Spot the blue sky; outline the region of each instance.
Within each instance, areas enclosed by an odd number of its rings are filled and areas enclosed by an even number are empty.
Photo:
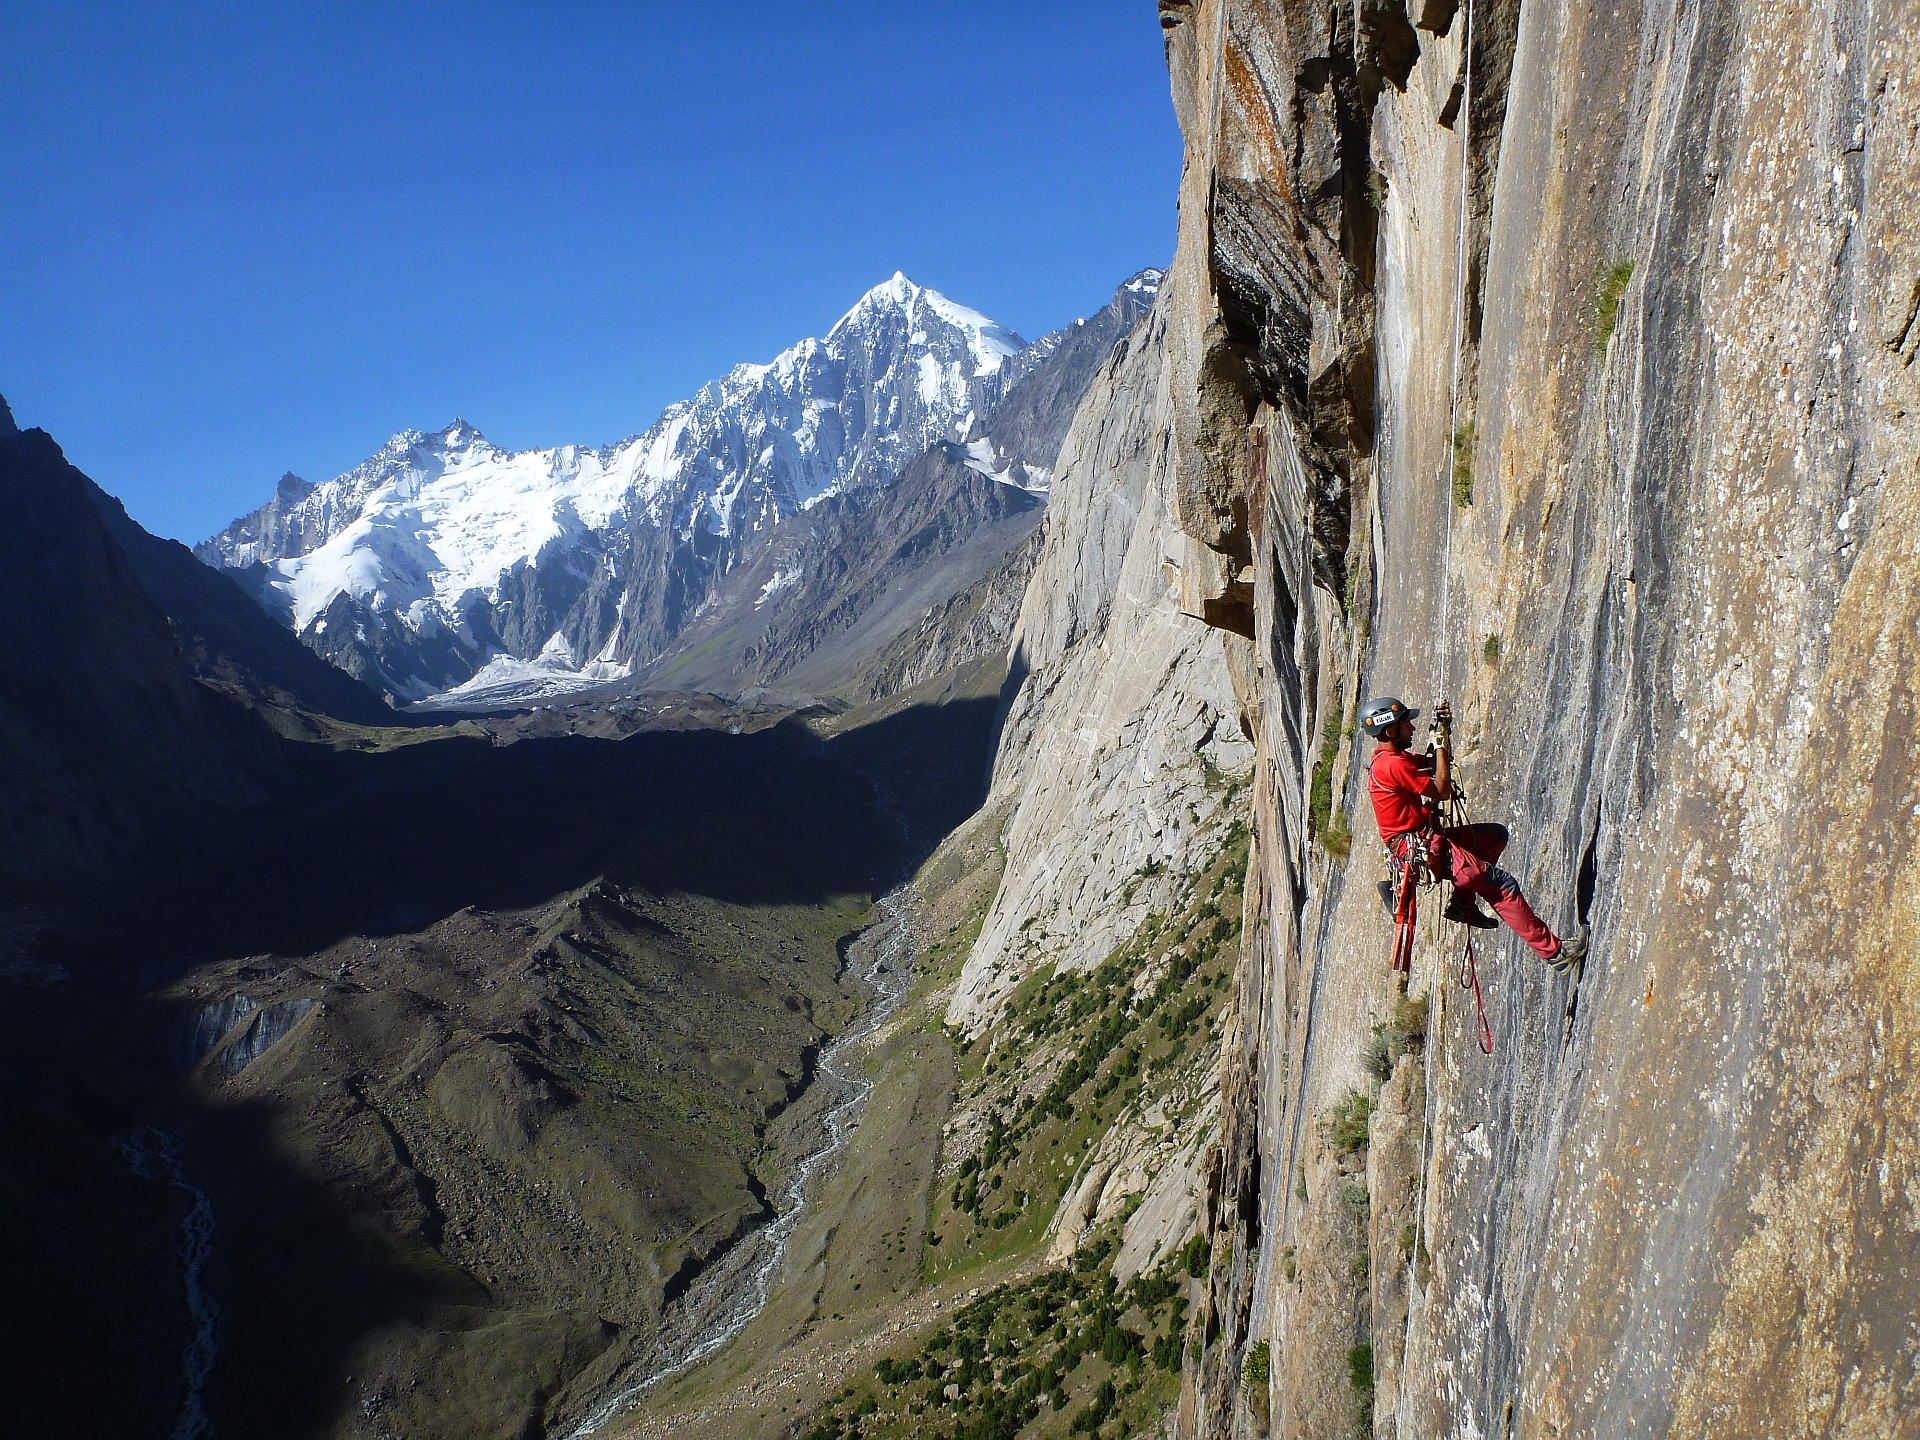
[[[398,428],[438,428],[458,414],[510,447],[621,439],[712,376],[826,329],[864,290],[898,269],[1032,337],[1098,307],[1133,269],[1170,260],[1180,155],[1153,0],[1036,0],[1025,5],[809,3],[110,5],[23,0],[0,16],[0,388],[23,426],[43,426],[148,528],[192,542],[263,501],[284,469],[322,480],[353,466]]]

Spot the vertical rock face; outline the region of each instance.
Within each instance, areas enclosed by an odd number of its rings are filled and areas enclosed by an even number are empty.
[[[1251,759],[1231,685],[1226,638],[1181,613],[1166,492],[1167,323],[1158,307],[1115,347],[1089,389],[1060,452],[1041,552],[1013,632],[1013,691],[994,768],[995,795],[1019,798],[1003,837],[1008,851],[1004,879],[951,1002],[949,1022],[976,1029],[1008,991],[1040,964],[1080,971],[1105,959],[1211,855],[1227,815],[1224,802]]]
[[[1214,1258],[1180,1419],[1186,1434],[1574,1435],[1919,1434],[1912,1258],[1920,1214],[1916,1119],[1915,639],[1920,603],[1916,476],[1920,11],[1724,2],[1695,7],[1256,5],[1243,0],[1161,0],[1173,88],[1187,142],[1179,249],[1155,313],[1181,607],[1252,650],[1235,675],[1258,749],[1246,953],[1223,1055],[1221,1152],[1207,1189]],[[1374,827],[1347,718],[1371,694],[1452,699],[1475,814],[1513,827],[1505,862],[1556,930],[1591,924],[1594,948],[1576,992],[1502,929],[1477,947],[1495,1054],[1475,1045],[1473,995],[1455,985],[1463,931],[1424,918],[1404,994],[1390,971]],[[1027,603],[1033,632],[1070,636],[1098,610],[1100,547]],[[1241,1394],[1244,1354],[1271,1343],[1268,1405]]]

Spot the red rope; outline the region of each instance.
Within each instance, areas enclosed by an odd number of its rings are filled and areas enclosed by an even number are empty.
[[[1494,1050],[1493,1039],[1478,978],[1473,936],[1469,928],[1464,942],[1459,981],[1461,988],[1471,988],[1476,1002],[1478,1039],[1484,1054],[1492,1055]]]

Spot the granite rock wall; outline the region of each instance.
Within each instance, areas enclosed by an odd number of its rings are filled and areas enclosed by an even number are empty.
[[[1229,637],[1238,698],[1257,747],[1245,955],[1222,1057],[1220,1140],[1204,1185],[1214,1257],[1178,1422],[1184,1435],[1714,1436],[1915,1434],[1920,1166],[1914,1135],[1920,898],[1913,746],[1920,550],[1915,531],[1920,151],[1920,5],[1344,3],[1161,0],[1172,86],[1187,142],[1178,253],[1161,293],[1165,483],[1182,610]],[[1452,699],[1473,811],[1513,827],[1507,863],[1557,930],[1590,923],[1595,948],[1576,989],[1501,930],[1477,948],[1494,1054],[1475,1044],[1473,995],[1456,984],[1462,932],[1424,919],[1409,980],[1392,976],[1377,843],[1350,721],[1361,698]],[[1272,1347],[1265,1404],[1243,1393],[1244,1356],[1261,1339]],[[1070,583],[1028,607],[1078,605]]]

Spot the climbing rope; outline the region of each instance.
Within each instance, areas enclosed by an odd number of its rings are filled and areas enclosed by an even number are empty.
[[[1490,1056],[1494,1049],[1493,1038],[1483,996],[1477,975],[1477,964],[1473,928],[1463,925],[1464,938],[1458,973],[1458,983],[1461,989],[1471,989],[1476,1003],[1476,1035],[1483,1053]],[[1448,805],[1448,822],[1450,827],[1464,827],[1471,823],[1462,793],[1456,787]],[[1449,898],[1456,892],[1449,882]]]

